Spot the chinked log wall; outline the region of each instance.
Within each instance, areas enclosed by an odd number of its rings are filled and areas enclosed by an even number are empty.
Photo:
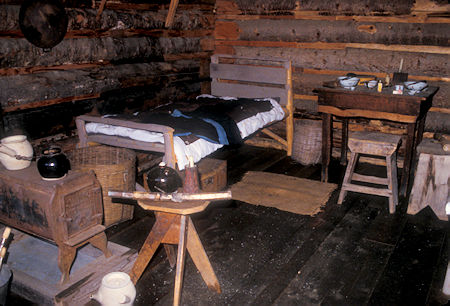
[[[101,1],[65,1],[69,22],[68,31],[62,42],[47,52],[31,44],[24,38],[19,26],[18,19],[21,0],[4,0],[0,6],[0,101],[6,133],[20,127],[33,139],[63,132],[68,133],[73,127],[73,116],[91,111],[94,107],[105,112],[141,109],[198,94],[201,89],[202,82],[208,81],[206,69],[213,47],[211,40],[214,24],[213,3],[179,4],[171,28],[165,27],[169,4],[137,4],[108,1],[99,19],[95,18]]]
[[[373,75],[384,79],[386,75],[397,71],[403,58],[403,72],[409,72],[409,80],[425,80],[432,84],[440,87],[426,122],[426,131],[450,133],[450,66],[449,62],[450,46],[450,6],[447,1],[429,0],[373,1],[369,0],[361,1],[346,0],[332,1],[293,0],[217,0],[216,5],[217,16],[214,35],[215,41],[215,52],[251,56],[276,57],[287,58],[293,61],[294,99],[297,111],[316,111],[317,99],[312,90],[326,81],[333,80],[350,72]],[[350,129],[373,129],[396,133],[404,133],[400,126],[373,121],[368,125],[355,123],[350,125]]]

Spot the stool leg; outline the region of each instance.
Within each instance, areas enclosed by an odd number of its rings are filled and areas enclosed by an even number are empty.
[[[394,154],[386,156],[387,175],[388,183],[388,188],[391,192],[391,195],[387,198],[389,198],[389,210],[391,214],[395,213],[396,206],[398,205],[398,195],[397,174],[396,155],[394,152]]]
[[[351,181],[354,170],[355,169],[358,157],[358,153],[351,152],[350,160],[349,161],[346,170],[344,178],[342,184],[341,189],[338,200],[338,204],[342,204],[343,201],[347,193],[346,186],[347,183],[348,185]]]

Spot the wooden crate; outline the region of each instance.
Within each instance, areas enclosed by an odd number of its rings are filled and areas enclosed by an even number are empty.
[[[200,182],[200,187],[202,191],[207,192],[211,192],[223,190],[227,185],[227,164],[226,160],[220,160],[209,158],[204,158],[198,163],[198,167]]]

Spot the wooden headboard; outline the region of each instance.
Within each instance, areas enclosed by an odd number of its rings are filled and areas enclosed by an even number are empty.
[[[211,87],[211,94],[219,96],[229,96],[247,98],[263,98],[267,97],[280,99],[280,104],[285,108],[286,134],[284,138],[277,135],[269,129],[263,129],[262,132],[271,137],[271,141],[259,141],[252,139],[251,144],[286,150],[289,157],[292,153],[293,133],[293,113],[292,76],[292,66],[289,60],[274,58],[251,58],[229,55],[220,55],[219,54],[211,56],[210,72],[210,76],[212,80]]]

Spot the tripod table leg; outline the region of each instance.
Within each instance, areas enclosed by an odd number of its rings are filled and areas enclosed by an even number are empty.
[[[180,305],[181,297],[181,293],[183,277],[185,258],[186,245],[187,229],[188,226],[187,219],[191,219],[185,215],[182,215],[180,219],[180,227],[178,247],[177,261],[175,281],[174,296],[174,300],[173,305],[177,306]]]
[[[203,279],[209,288],[216,291],[216,292],[221,293],[220,285],[210,262],[204,249],[200,239],[192,221],[189,217],[188,231],[187,248],[190,255],[193,261],[197,268],[200,272]]]
[[[134,285],[138,281],[151,259],[158,248],[168,230],[171,228],[172,224],[178,220],[178,216],[174,214],[165,214],[164,217],[159,217],[158,215],[155,223],[151,231],[145,241],[139,253],[135,263],[130,273],[130,277]]]

